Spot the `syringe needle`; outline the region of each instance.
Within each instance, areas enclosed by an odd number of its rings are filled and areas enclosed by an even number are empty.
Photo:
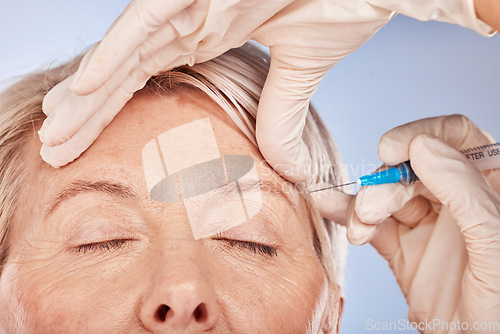
[[[389,168],[362,176],[357,181],[343,184],[330,186],[314,190],[308,191],[309,194],[312,193],[359,183],[361,187],[371,185],[398,183],[405,185],[411,184],[419,180],[418,176],[416,175],[411,166],[410,161],[406,161]],[[500,168],[500,142],[485,145],[462,150],[460,151],[466,159],[476,166],[480,170],[484,170]]]
[[[340,187],[356,184],[358,182],[356,181],[348,183],[346,183],[344,184],[331,186],[323,188],[310,191],[308,191],[309,194],[312,193],[321,191],[335,188]]]

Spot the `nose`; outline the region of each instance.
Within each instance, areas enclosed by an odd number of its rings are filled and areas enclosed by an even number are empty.
[[[194,254],[190,255],[179,256],[179,252],[173,251],[178,256],[164,258],[154,273],[150,289],[146,295],[140,313],[141,321],[148,330],[157,333],[172,332],[193,333],[206,331],[212,329],[219,319],[220,311],[213,287],[204,275],[203,263]]]

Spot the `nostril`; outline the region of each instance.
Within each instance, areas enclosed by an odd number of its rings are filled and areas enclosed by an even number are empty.
[[[156,316],[159,321],[163,322],[166,320],[166,316],[171,307],[168,306],[163,304],[157,309]]]
[[[207,307],[204,303],[201,303],[194,309],[192,314],[195,320],[195,322],[202,323],[203,323],[207,320],[208,316],[208,312]],[[169,312],[173,312],[169,306],[162,304],[157,309],[155,314],[155,318],[160,322],[165,322],[169,313]],[[172,317],[173,313],[169,316]]]
[[[196,321],[199,322],[203,322],[206,320],[207,316],[207,312],[206,305],[203,303],[197,306],[197,308],[193,311],[193,315]]]

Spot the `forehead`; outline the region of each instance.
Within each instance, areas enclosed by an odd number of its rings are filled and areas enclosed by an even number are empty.
[[[167,156],[165,160],[168,168],[175,172],[182,169],[189,173],[189,164],[184,161],[183,153],[192,146],[201,145],[200,154],[210,156],[209,152],[203,152],[208,144],[213,151],[215,142],[217,153],[222,157],[247,156],[255,161],[260,181],[265,181],[267,187],[281,190],[289,184],[276,174],[265,162],[259,151],[253,144],[236,126],[220,107],[200,91],[186,89],[175,93],[162,95],[142,92],[136,94],[102,133],[90,148],[72,163],[57,170],[42,162],[38,153],[41,145],[36,137],[34,150],[31,152],[33,177],[31,181],[35,183],[32,188],[45,189],[43,193],[37,195],[41,200],[47,202],[64,187],[75,180],[84,179],[113,181],[126,184],[135,189],[138,193],[146,195],[152,190],[148,182],[149,171],[144,164],[144,152],[147,147],[156,146],[163,137],[168,139],[163,147],[169,147],[162,152]],[[196,142],[205,140],[211,136],[211,144]],[[245,162],[240,159],[238,166],[244,168]],[[198,164],[200,168],[211,164]],[[224,169],[230,163],[225,160]],[[201,130],[199,124],[204,124]],[[201,158],[196,155],[195,160]],[[226,176],[229,170],[225,170]]]
[[[220,147],[231,147],[239,150],[259,160],[263,160],[258,150],[234,124],[218,105],[213,102],[204,94],[195,90],[186,90],[173,94],[164,96],[145,93],[139,93],[127,104],[91,147],[79,160],[84,162],[94,156],[101,156],[102,151],[113,151],[108,157],[117,159],[126,158],[129,163],[141,163],[141,152],[146,144],[155,138],[167,132],[169,133],[169,146],[183,145],[186,147],[200,144],[194,140],[207,140],[210,135],[215,136],[216,144]],[[203,132],[204,128],[196,125],[204,118],[210,125],[210,133]]]
[[[185,89],[175,93],[162,95],[142,92],[136,94],[108,126],[88,150],[72,163],[59,169],[54,169],[39,160],[38,152],[36,155],[39,167],[59,180],[67,180],[86,175],[89,171],[93,176],[112,177],[118,173],[124,177],[129,174],[133,178],[139,177],[144,179],[143,164],[143,149],[150,142],[162,134],[170,133],[168,145],[172,148],[182,146],[187,147],[198,144],[192,141],[196,137],[205,141],[206,134],[196,132],[197,126],[185,126],[191,124],[195,125],[202,120],[209,123],[211,128],[211,135],[215,138],[216,144],[222,151],[247,155],[259,162],[265,161],[259,151],[253,144],[234,124],[219,106],[204,94],[196,90],[189,90]],[[273,179],[280,180],[277,175],[273,175]],[[123,169],[127,169],[128,173],[123,173]],[[190,130],[185,133],[181,129]]]

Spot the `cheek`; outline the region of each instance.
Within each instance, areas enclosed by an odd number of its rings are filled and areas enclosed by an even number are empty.
[[[127,332],[138,326],[138,320],[135,316],[140,284],[140,280],[129,271],[130,266],[100,266],[98,271],[90,265],[86,268],[76,265],[66,264],[40,263],[35,267],[24,261],[21,266],[12,265],[6,273],[11,277],[6,279],[6,284],[2,284],[2,296],[4,296],[4,287],[9,299],[10,322],[22,323],[21,332],[30,332],[34,329],[38,332],[63,333],[92,332]]]
[[[317,304],[322,294],[326,278],[322,267],[314,253],[299,251],[289,258],[280,260],[277,265],[237,266],[227,270],[228,274],[220,282],[218,288],[224,302],[224,315],[231,320],[234,329],[241,332],[280,332],[295,333],[304,332],[312,318]],[[253,320],[259,319],[258,324]]]
[[[18,289],[16,285],[15,277],[18,277],[16,267],[8,263],[4,267],[0,279],[0,311],[0,333],[8,333],[27,332],[26,314],[21,305],[22,296],[20,296],[16,290]]]

